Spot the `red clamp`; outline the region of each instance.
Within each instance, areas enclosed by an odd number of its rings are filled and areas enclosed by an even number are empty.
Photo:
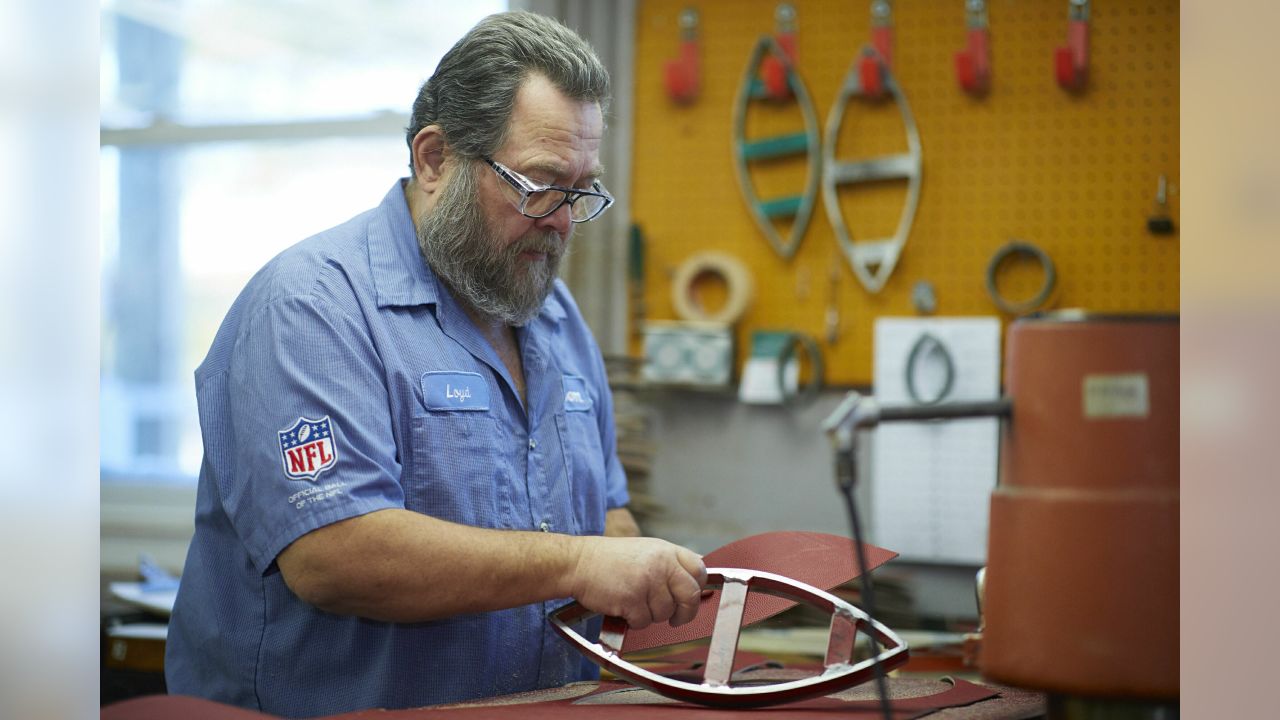
[[[883,70],[892,71],[893,33],[892,6],[890,0],[874,0],[871,4],[871,47],[875,52],[865,52],[859,66],[859,75],[864,97],[875,99],[883,97],[885,90]]]
[[[768,98],[774,100],[784,100],[792,96],[788,75],[788,69],[796,64],[796,12],[793,6],[787,3],[782,3],[777,6],[775,13],[776,28],[774,39],[786,57],[785,61],[769,53],[761,60],[759,73]]]
[[[668,61],[665,66],[665,78],[667,91],[672,100],[680,104],[690,104],[698,97],[700,80],[698,42],[698,14],[695,8],[685,8],[678,17],[681,34],[680,56],[675,60]]]
[[[1069,23],[1066,47],[1058,47],[1055,51],[1055,73],[1058,84],[1069,91],[1080,91],[1086,83],[1088,66],[1088,46],[1090,5],[1089,0],[1069,0]]]
[[[989,25],[985,0],[966,0],[966,4],[967,47],[954,55],[958,82],[963,90],[975,96],[982,96],[989,90],[990,81]]]

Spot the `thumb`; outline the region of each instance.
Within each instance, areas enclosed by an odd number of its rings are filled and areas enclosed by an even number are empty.
[[[681,548],[677,554],[677,558],[683,569],[696,580],[700,588],[705,587],[707,583],[707,569],[701,556],[685,548]]]

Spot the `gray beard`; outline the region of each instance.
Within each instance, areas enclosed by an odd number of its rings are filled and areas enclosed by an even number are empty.
[[[553,288],[565,247],[555,232],[531,231],[506,247],[499,247],[494,239],[495,235],[478,202],[478,186],[474,163],[458,169],[444,189],[433,211],[419,216],[417,226],[418,243],[424,260],[460,301],[485,316],[512,326],[524,326],[536,316]],[[528,251],[545,253],[545,261],[529,263],[521,259],[521,253]]]

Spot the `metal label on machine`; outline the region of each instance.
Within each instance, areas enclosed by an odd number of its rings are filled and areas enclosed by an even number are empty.
[[[1086,375],[1083,380],[1083,411],[1086,419],[1140,418],[1149,417],[1149,392],[1147,375],[1143,373],[1124,374]]]

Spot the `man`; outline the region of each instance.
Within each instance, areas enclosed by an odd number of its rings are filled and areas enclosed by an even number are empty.
[[[506,13],[483,20],[448,53],[418,95],[408,133],[412,178],[396,183],[379,207],[283,252],[254,277],[232,307],[195,379],[205,449],[193,538],[169,632],[166,672],[170,692],[197,695],[285,716],[314,716],[372,707],[403,708],[558,685],[585,677],[580,656],[551,632],[544,616],[568,597],[638,627],[665,621],[681,625],[695,614],[706,570],[697,554],[637,533],[616,451],[611,400],[601,356],[557,270],[575,223],[593,219],[611,203],[597,160],[609,90],[607,73],[586,43],[556,22],[528,13]]]

